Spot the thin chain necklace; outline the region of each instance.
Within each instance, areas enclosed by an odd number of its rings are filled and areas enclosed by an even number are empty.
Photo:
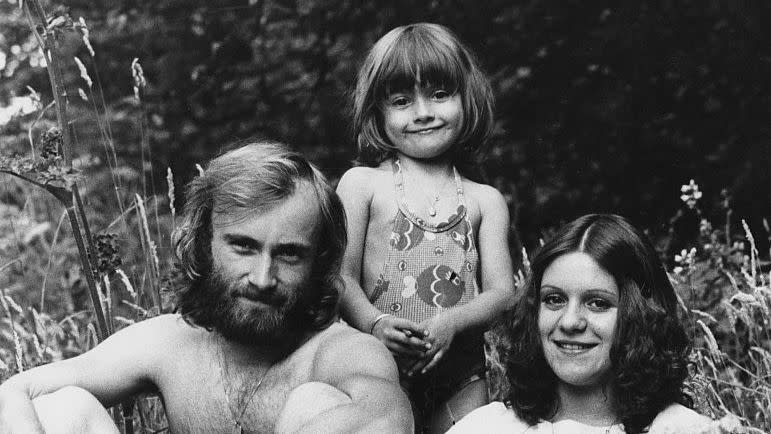
[[[442,192],[445,188],[450,179],[449,177],[445,177],[444,181],[438,187],[435,192],[431,197],[427,198],[429,202],[427,209],[428,215],[431,217],[435,217],[437,214],[437,205],[440,200]],[[403,173],[406,172],[403,168]]]
[[[269,365],[261,377],[255,382],[253,381],[246,390],[249,391],[242,396],[234,406],[231,402],[228,389],[233,389],[233,386],[228,379],[229,371],[222,346],[218,344],[218,366],[223,390],[227,406],[233,420],[234,428],[235,433],[241,434],[245,433],[242,421],[245,413],[257,392],[274,364]]]

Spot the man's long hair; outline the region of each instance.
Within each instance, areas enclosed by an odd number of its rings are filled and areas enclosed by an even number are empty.
[[[211,298],[205,283],[213,268],[211,250],[213,213],[229,214],[241,218],[247,218],[254,213],[273,208],[294,194],[297,188],[311,188],[315,194],[320,216],[317,241],[318,253],[313,266],[311,280],[304,288],[310,292],[306,315],[308,329],[322,329],[331,323],[337,313],[338,289],[342,282],[339,278],[340,265],[347,241],[345,214],[340,199],[319,170],[299,153],[290,150],[284,145],[273,142],[251,142],[238,145],[233,149],[211,160],[201,175],[187,185],[185,210],[182,223],[173,236],[174,252],[185,282],[174,289],[175,309],[191,324],[209,329],[214,328],[209,314],[211,307],[207,304]]]

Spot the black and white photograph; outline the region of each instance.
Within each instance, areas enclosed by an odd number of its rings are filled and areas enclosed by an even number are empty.
[[[625,2],[557,0],[393,0],[0,0],[0,434],[347,433],[426,434],[761,434],[771,432],[771,26],[771,1],[683,0]]]

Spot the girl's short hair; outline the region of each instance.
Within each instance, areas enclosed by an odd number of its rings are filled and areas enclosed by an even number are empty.
[[[467,162],[491,134],[493,127],[493,111],[494,99],[490,83],[472,54],[451,30],[441,25],[428,23],[417,23],[395,28],[379,39],[370,50],[359,71],[353,97],[353,128],[358,149],[357,163],[375,167],[386,159],[393,156],[395,152],[382,127],[383,117],[381,103],[391,90],[411,89],[416,85],[442,86],[449,91],[460,93],[464,115],[464,124],[454,150],[454,162]]]
[[[176,309],[189,323],[211,329],[209,288],[203,287],[214,267],[211,251],[213,213],[223,213],[246,219],[255,212],[271,209],[293,195],[298,188],[305,189],[310,188],[315,194],[320,212],[318,247],[319,251],[312,269],[311,282],[304,288],[313,292],[307,314],[309,329],[322,329],[335,318],[340,287],[339,270],[347,241],[346,220],[342,203],[334,190],[315,166],[298,153],[290,150],[285,145],[271,142],[244,142],[235,144],[233,149],[211,160],[201,175],[188,183],[185,196],[186,200],[182,223],[175,232],[172,240],[179,270],[183,272],[182,284],[175,288]]]
[[[541,281],[545,270],[556,258],[571,252],[587,253],[605,270],[614,277],[619,289],[619,303],[617,331],[610,352],[612,371],[611,386],[615,396],[614,408],[627,433],[641,433],[664,408],[673,403],[691,406],[691,400],[684,390],[683,383],[688,374],[687,356],[690,348],[689,340],[678,318],[676,294],[656,251],[645,235],[619,215],[594,214],[581,217],[566,225],[533,256],[529,280],[514,307],[505,313],[495,328],[501,338],[498,350],[506,371],[508,390],[504,401],[523,420],[532,425],[554,416],[558,409],[557,387],[558,379],[546,361],[540,339],[538,324]]]

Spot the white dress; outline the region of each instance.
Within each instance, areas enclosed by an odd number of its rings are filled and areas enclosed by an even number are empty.
[[[494,402],[477,409],[468,414],[451,428],[446,434],[474,434],[478,433],[493,434],[624,434],[623,424],[598,427],[571,420],[561,420],[557,422],[542,421],[536,425],[530,426],[518,418],[513,410],[509,409],[501,402]],[[673,404],[658,414],[651,425],[649,434],[700,433],[710,433],[712,427],[710,419],[695,412],[679,404]]]

